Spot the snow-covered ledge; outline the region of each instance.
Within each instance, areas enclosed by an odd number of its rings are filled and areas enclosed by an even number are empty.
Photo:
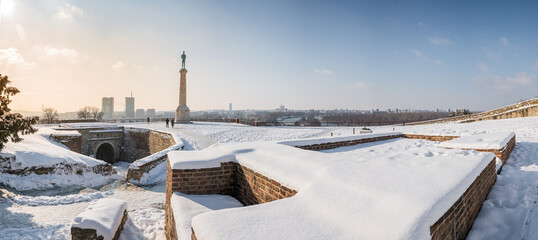
[[[148,131],[148,143],[150,150],[152,147],[152,145],[161,144],[168,141],[152,141],[153,138],[167,138],[170,140],[167,147],[163,148],[163,146],[157,146],[152,148],[163,149],[162,150],[145,157],[137,160],[130,164],[127,175],[127,180],[132,182],[136,182],[141,179],[144,174],[147,173],[158,165],[166,161],[168,152],[175,151],[183,149],[184,145],[182,140],[174,134],[166,132],[159,131],[148,129],[142,129]],[[129,132],[133,129],[128,129]]]
[[[107,239],[118,240],[124,225],[127,220],[127,204],[125,201],[116,199],[104,198],[91,203],[85,211],[77,215],[72,224],[71,230],[72,238],[74,240],[98,239],[109,240]]]
[[[349,146],[364,143],[381,141],[396,138],[402,137],[402,132],[386,132],[388,133],[364,134],[342,137],[332,137],[330,138],[324,137],[282,141],[278,143],[282,144],[292,146],[307,150],[323,150],[336,148],[345,146]]]
[[[315,151],[308,151],[276,142],[265,142],[217,144],[200,151],[170,152],[168,158],[166,217],[167,234],[177,227],[172,214],[180,206],[173,206],[169,200],[174,192],[201,194],[221,193],[231,195],[247,205],[252,205],[233,189],[260,188],[264,191],[250,190],[257,196],[256,192],[272,201],[271,194],[279,193],[280,200],[269,203],[218,211],[211,211],[194,216],[192,220],[193,238],[206,239],[288,239],[292,238],[313,239],[341,238],[360,239],[384,238],[389,239],[436,239],[447,234],[465,236],[496,178],[495,169],[495,158],[493,154],[457,150],[442,150],[435,144],[424,150],[418,149],[413,140],[402,139],[387,142],[386,153],[376,157],[343,158],[339,155]],[[247,169],[251,175],[246,178],[248,183],[235,188],[229,186],[238,186],[237,178],[231,175],[240,173],[242,169]],[[331,143],[333,139],[323,139],[313,144]],[[386,144],[375,144],[368,147],[379,147]],[[293,189],[291,193],[286,193],[285,188]],[[225,192],[206,192],[214,189]],[[243,227],[247,221],[249,228]],[[273,182],[274,186],[264,185]],[[466,211],[455,211],[462,208]]]

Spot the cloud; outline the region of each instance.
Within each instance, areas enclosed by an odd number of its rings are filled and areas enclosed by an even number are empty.
[[[9,48],[5,49],[0,49],[0,63],[3,64],[10,65],[21,64],[25,63],[25,61],[21,55],[19,53],[17,49],[13,48]]]
[[[369,87],[367,86],[371,86],[374,84],[363,82],[358,82],[353,84],[349,87],[359,89]]]
[[[333,73],[333,71],[326,69],[314,69],[314,71],[316,74],[323,75],[332,75]]]
[[[509,43],[507,39],[508,38],[502,37],[501,36],[500,40],[503,44],[505,46],[509,46]]]
[[[507,83],[514,86],[526,86],[533,85],[535,76],[533,74],[529,74],[525,72],[518,72],[515,77],[511,78],[512,77],[507,77],[506,80]]]
[[[76,64],[81,61],[79,60],[88,59],[77,51],[77,50],[64,47],[54,47],[50,45],[37,44],[32,47],[31,52],[35,58],[46,61],[65,61],[71,64]]]
[[[453,44],[453,42],[447,38],[444,38],[436,36],[431,36],[433,37],[427,37],[428,40],[434,44],[442,46],[448,46]]]
[[[123,69],[128,65],[123,62],[124,61],[119,60],[114,64],[113,63],[112,68],[115,70],[119,70]]]
[[[482,50],[486,56],[492,60],[500,60],[501,58],[501,57],[500,53],[496,52],[491,49],[487,47],[482,47]]]
[[[436,64],[437,64],[441,65],[442,63],[443,62],[438,59],[437,59],[433,62]]]
[[[74,16],[83,16],[84,14],[83,10],[80,8],[70,4],[66,3],[63,7],[60,8],[58,13],[54,16],[56,19],[65,20],[69,20],[73,19]]]
[[[477,63],[477,67],[483,71],[487,73],[490,73],[490,70],[487,64],[483,63]]]
[[[482,85],[491,86],[500,90],[512,90],[532,85],[534,84],[535,75],[524,72],[519,72],[513,77],[503,77],[492,72],[492,71],[486,64],[482,63],[478,63],[476,66],[486,73],[486,76],[477,76],[472,79],[472,82],[478,85]]]
[[[9,48],[5,49],[0,49],[0,69],[4,70],[8,69],[12,69],[27,70],[32,69],[35,65],[35,63],[26,61],[16,48]],[[1,74],[6,74],[5,72]]]
[[[417,50],[418,49],[413,49],[413,52],[415,56],[419,57],[423,56],[422,55],[421,51]]]

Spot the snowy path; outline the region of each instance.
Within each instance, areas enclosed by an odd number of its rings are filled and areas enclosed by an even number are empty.
[[[143,189],[129,184],[127,185],[123,184],[106,194],[85,193],[65,196],[51,197],[49,202],[44,202],[42,197],[25,197],[24,201],[17,201],[17,198],[10,197],[0,199],[0,235],[2,239],[40,239],[54,237],[54,239],[71,239],[70,232],[71,223],[77,214],[85,210],[92,200],[104,197],[127,200],[129,219],[135,224],[123,232],[130,231],[135,233],[125,233],[122,239],[165,239],[164,224],[164,185],[158,185],[151,188]],[[57,201],[61,197],[71,199],[71,201]],[[76,199],[83,199],[83,202],[76,202]]]

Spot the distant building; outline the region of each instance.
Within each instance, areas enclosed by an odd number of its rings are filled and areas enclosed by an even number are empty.
[[[229,103],[229,112],[232,112],[232,103]]]
[[[136,118],[143,118],[145,114],[144,109],[139,108],[141,109],[136,109]]]
[[[156,112],[155,109],[147,109],[146,113],[147,115],[147,117],[154,118],[156,116]]]
[[[106,120],[110,120],[114,118],[114,98],[112,97],[103,97],[102,100],[102,105],[103,119]]]
[[[126,97],[125,100],[125,117],[128,118],[134,118],[135,116],[135,110],[134,97]]]

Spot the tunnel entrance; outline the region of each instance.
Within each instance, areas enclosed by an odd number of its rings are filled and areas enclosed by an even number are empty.
[[[114,160],[114,150],[112,145],[108,143],[102,143],[97,149],[95,158],[105,161],[112,164],[112,163],[116,162]]]

